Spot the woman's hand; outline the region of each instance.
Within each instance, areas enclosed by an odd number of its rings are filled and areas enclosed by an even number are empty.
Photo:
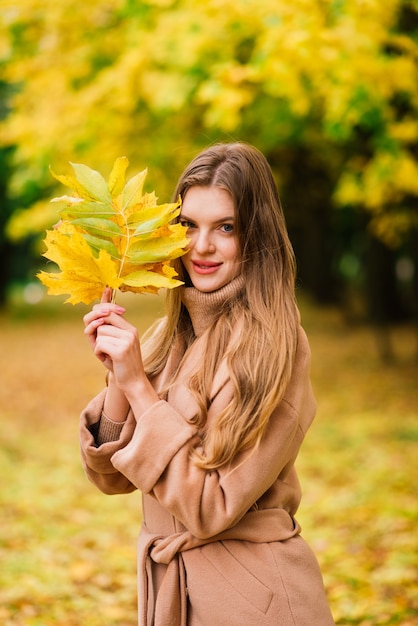
[[[110,302],[111,290],[107,288],[104,293],[100,304],[94,306],[91,312],[84,316],[85,333],[96,357],[100,360],[107,369],[113,373],[113,377],[116,383],[120,387],[128,385],[132,382],[144,379],[145,375],[143,367],[139,339],[137,329],[123,318],[126,309]]]
[[[126,309],[110,302],[111,296],[111,290],[106,288],[100,304],[94,306],[91,312],[84,316],[85,332],[95,355],[111,373],[111,380],[112,398],[116,398],[116,402],[106,399],[107,404],[114,406],[118,405],[119,409],[110,409],[110,417],[114,417],[118,413],[116,420],[122,419],[119,414],[124,412],[120,409],[121,401],[120,393],[126,398],[136,418],[159,399],[144,371],[139,338],[137,329],[123,318]],[[120,390],[115,396],[115,386]]]
[[[110,357],[105,353],[101,353],[96,350],[96,343],[98,335],[98,329],[103,325],[108,323],[107,319],[111,313],[122,315],[126,312],[124,308],[111,303],[111,298],[112,292],[110,288],[105,288],[100,304],[94,306],[91,312],[85,315],[83,319],[85,330],[84,332],[96,356],[105,366],[108,370],[112,371],[113,365]]]

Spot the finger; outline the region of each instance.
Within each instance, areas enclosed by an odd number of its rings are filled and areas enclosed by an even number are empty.
[[[104,303],[95,305],[92,310],[83,317],[83,321],[85,326],[86,326],[96,319],[105,318],[113,312],[120,316],[126,312],[125,308],[115,304],[108,303]]]
[[[110,314],[107,310],[104,316],[84,317],[85,328],[84,329],[84,333],[92,344],[94,343],[101,329],[106,328],[108,329],[107,335],[111,336],[123,330],[128,330],[131,326],[117,314]],[[118,323],[121,319],[124,321],[120,324]]]
[[[109,314],[110,310],[110,305],[95,305],[91,311],[84,315],[83,320],[84,325],[86,326],[96,319],[105,317]]]
[[[107,365],[110,364],[113,366],[113,362],[115,358],[118,359],[123,352],[121,348],[120,343],[111,337],[98,337],[93,349],[95,356],[101,361]]]
[[[106,325],[110,333],[112,332],[112,328],[124,330],[133,332],[134,328],[123,316],[121,313],[112,311],[105,315],[104,315],[94,319],[104,319],[104,325]]]
[[[102,325],[106,323],[104,318],[98,318],[93,320],[87,324],[84,330],[84,334],[90,338],[95,339],[97,335],[97,329]]]
[[[106,287],[102,295],[101,302],[102,303],[110,303],[112,300],[112,290],[110,287]]]

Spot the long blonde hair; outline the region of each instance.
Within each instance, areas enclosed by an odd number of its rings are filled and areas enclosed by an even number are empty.
[[[189,384],[199,404],[200,412],[196,419],[198,427],[204,431],[203,453],[193,452],[196,463],[202,468],[215,469],[231,462],[239,452],[258,445],[265,431],[272,412],[283,397],[291,375],[297,344],[299,316],[295,298],[295,258],[289,238],[277,189],[269,164],[261,152],[247,144],[238,142],[227,144],[216,144],[203,151],[186,168],[179,180],[174,196],[184,198],[189,188],[196,186],[216,186],[229,192],[234,202],[236,214],[236,226],[242,257],[243,288],[237,298],[223,308],[210,332],[201,366]],[[187,347],[195,340],[192,325],[186,308],[181,304],[181,288],[168,291],[166,295],[166,317],[145,349],[145,368],[150,377],[161,371],[176,337],[181,336]],[[214,376],[225,354],[235,393],[231,401],[214,420],[210,428],[204,429],[210,400],[210,392]],[[237,324],[245,330],[231,341],[233,331]],[[180,274],[184,278],[184,270],[180,260],[176,266]]]

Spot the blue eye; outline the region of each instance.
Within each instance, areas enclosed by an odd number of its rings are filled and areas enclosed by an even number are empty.
[[[233,232],[234,229],[233,224],[223,224],[221,227],[221,228],[225,233],[229,233]]]

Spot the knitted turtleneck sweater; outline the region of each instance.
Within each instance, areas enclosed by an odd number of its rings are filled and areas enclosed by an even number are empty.
[[[223,307],[230,301],[234,300],[242,290],[244,283],[244,277],[240,275],[224,286],[217,290],[212,292],[203,292],[193,287],[187,287],[183,288],[182,297],[182,301],[190,316],[196,337],[200,337],[207,328],[215,321]]]

